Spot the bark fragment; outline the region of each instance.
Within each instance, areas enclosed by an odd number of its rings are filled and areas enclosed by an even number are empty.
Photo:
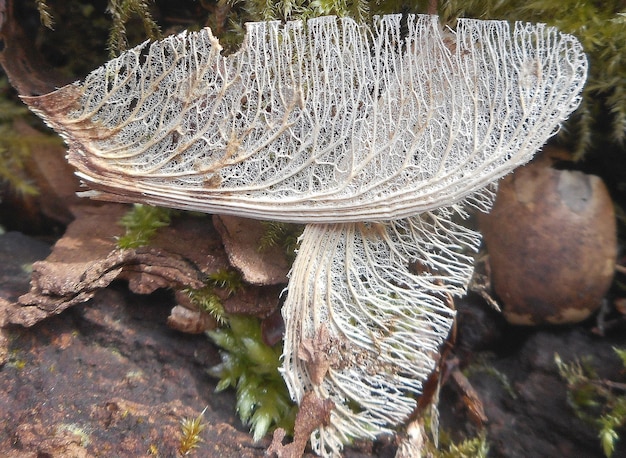
[[[45,260],[34,263],[33,268],[30,292],[20,297],[10,312],[8,322],[30,326],[47,317],[59,313],[69,307],[89,300],[97,290],[105,287],[117,279],[128,280],[131,291],[142,294],[148,294],[160,288],[199,288],[203,286],[204,274],[228,267],[228,262],[222,249],[218,234],[214,231],[208,219],[192,218],[182,218],[160,231],[152,246],[126,250],[117,250],[115,237],[123,233],[118,223],[123,214],[129,209],[125,205],[110,204],[96,207],[90,206],[73,207],[76,219],[68,228],[64,236],[56,243],[50,256]]]

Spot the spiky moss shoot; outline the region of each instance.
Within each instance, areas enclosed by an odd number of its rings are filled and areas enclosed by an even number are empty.
[[[482,432],[477,436],[463,440],[463,441],[456,443],[446,437],[442,437],[442,445],[432,456],[436,458],[484,458],[488,457],[489,447],[487,440],[486,433]]]
[[[159,228],[169,225],[172,217],[176,212],[172,210],[159,207],[148,206],[148,205],[135,204],[132,209],[121,218],[119,224],[125,228],[125,234],[117,239],[117,246],[121,249],[130,249],[148,245],[156,233]]]
[[[254,439],[258,440],[278,426],[292,432],[297,408],[291,401],[287,388],[278,370],[282,351],[282,342],[271,347],[263,342],[260,320],[254,317],[238,315],[229,315],[225,311],[219,295],[215,293],[215,289],[221,289],[229,296],[244,288],[240,272],[229,269],[221,269],[208,275],[204,287],[196,290],[188,289],[184,291],[192,303],[215,318],[221,327],[216,330],[206,332],[212,341],[221,348],[221,363],[209,369],[209,374],[219,379],[216,391],[221,391],[233,387],[236,391],[236,409],[243,423],[250,426]]]
[[[207,408],[205,408],[196,418],[183,418],[181,421],[181,437],[178,449],[178,452],[183,456],[188,455],[193,449],[197,448],[202,439],[200,435],[206,426],[203,422],[203,416]]]
[[[303,231],[304,227],[298,224],[288,223],[274,221],[262,222],[265,229],[264,233],[260,241],[259,250],[261,252],[273,246],[281,246],[288,260],[292,262],[295,260],[298,240]]]
[[[40,20],[42,25],[50,29],[53,29],[54,21],[50,9],[45,0],[35,0],[36,6],[40,16]]]
[[[207,313],[213,317],[219,325],[224,326],[228,324],[227,315],[222,304],[220,296],[216,295],[215,289],[222,289],[229,296],[239,291],[243,288],[243,281],[240,273],[234,270],[228,269],[221,269],[208,275],[203,288],[195,289],[188,288],[183,290],[191,302],[200,310]]]
[[[212,286],[208,286],[198,289],[186,289],[182,291],[188,296],[190,301],[200,310],[206,312],[214,318],[218,324],[222,326],[227,324],[226,314],[220,298],[216,295]]]
[[[243,423],[250,426],[255,441],[259,440],[275,427],[280,427],[290,432],[293,428],[297,407],[290,399],[286,386],[278,370],[282,351],[282,343],[271,347],[263,343],[260,322],[256,317],[228,315],[228,327],[207,332],[215,344],[225,350],[220,352],[222,360],[220,364],[209,369],[209,374],[219,379],[216,391],[222,391],[231,387],[235,389],[237,398],[236,409]]]
[[[434,458],[487,458],[489,451],[489,445],[486,430],[480,430],[474,437],[466,437],[458,442],[455,442],[450,431],[439,427],[438,419],[432,416],[439,417],[434,404],[431,409],[426,410],[423,419],[424,428],[423,433],[424,444],[422,452],[422,456],[428,456]]]
[[[560,376],[567,382],[567,399],[578,418],[590,424],[597,430],[601,446],[606,457],[611,457],[615,449],[615,445],[619,438],[618,429],[623,431],[626,424],[626,384],[602,379],[598,375],[591,365],[589,359],[581,359],[568,364],[562,361],[560,356],[556,353],[555,360]],[[626,370],[626,350],[613,348],[617,355]]]
[[[210,287],[224,289],[228,295],[234,294],[243,288],[243,280],[239,272],[231,269],[220,269],[208,275],[207,283]]]

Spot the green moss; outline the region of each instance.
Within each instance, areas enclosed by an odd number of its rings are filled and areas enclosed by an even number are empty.
[[[615,444],[619,439],[619,432],[626,428],[626,384],[600,378],[592,366],[589,358],[574,361],[568,364],[562,361],[559,355],[555,355],[555,360],[559,373],[567,383],[567,399],[578,418],[588,423],[597,430],[601,446],[606,457],[611,457],[615,449]],[[626,370],[626,350],[620,349],[614,349],[621,361]]]
[[[178,450],[181,455],[184,456],[188,455],[193,449],[197,448],[202,439],[200,435],[206,426],[203,422],[203,416],[206,410],[206,407],[196,418],[185,418],[181,420],[181,436]]]
[[[216,295],[212,286],[208,286],[200,289],[185,289],[184,291],[188,296],[193,304],[197,306],[199,310],[209,313],[215,319],[218,324],[222,325],[226,325],[226,314],[220,298]]]
[[[243,287],[243,280],[240,273],[238,271],[231,269],[221,269],[208,275],[207,283],[210,287],[223,289],[230,295],[240,291]]]
[[[126,28],[128,22],[133,16],[139,18],[142,24],[147,37],[152,40],[159,39],[161,35],[159,27],[153,18],[150,12],[150,6],[151,0],[109,0],[107,10],[110,14],[113,20],[108,41],[108,46],[110,57],[114,57],[128,48],[128,42]]]
[[[119,224],[123,226],[126,230],[125,234],[117,239],[117,246],[121,249],[128,249],[141,247],[149,244],[159,228],[166,226],[170,224],[172,215],[176,213],[173,210],[145,205],[135,204],[133,208],[122,217]]]
[[[228,325],[228,319],[221,300],[214,290],[219,289],[223,290],[227,295],[231,295],[239,291],[243,288],[243,281],[239,272],[231,269],[221,269],[208,275],[203,288],[195,289],[186,289],[183,291],[189,298],[192,303],[200,310],[208,313],[221,325]]]
[[[13,367],[19,371],[23,370],[27,364],[27,360],[22,358],[20,352],[16,350],[12,350],[9,354],[6,363],[6,367]]]
[[[263,223],[265,230],[260,242],[259,251],[264,251],[273,246],[280,246],[282,247],[287,258],[292,262],[295,260],[296,253],[296,249],[298,245],[298,239],[302,233],[304,227],[300,225],[288,223],[271,221]]]
[[[463,440],[459,442],[453,442],[448,434],[442,434],[440,447],[432,452],[431,456],[434,458],[485,458],[488,456],[489,448],[486,433],[482,432],[480,434],[474,437]]]
[[[38,12],[39,12],[41,24],[50,29],[54,29],[53,28],[54,21],[50,9],[45,0],[35,0]]]
[[[431,408],[426,410],[423,418],[424,430],[424,445],[422,450],[423,456],[435,458],[487,458],[489,451],[489,444],[487,438],[486,430],[481,430],[478,434],[473,437],[469,437],[455,442],[450,431],[443,428],[439,428],[437,417],[438,417],[436,406],[431,406]],[[436,420],[433,423],[433,414]]]
[[[220,364],[209,369],[210,374],[219,379],[216,391],[234,388],[237,396],[236,409],[243,423],[250,426],[254,439],[258,440],[275,427],[280,427],[292,432],[297,408],[291,401],[285,384],[278,370],[282,351],[282,344],[271,347],[263,343],[259,319],[252,317],[232,315],[228,317],[228,326],[207,333],[215,344],[222,348],[221,355],[222,360]]]

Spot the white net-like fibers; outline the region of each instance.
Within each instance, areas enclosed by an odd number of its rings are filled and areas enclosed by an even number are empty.
[[[287,326],[282,372],[291,393],[298,402],[308,390],[335,403],[330,422],[311,435],[314,449],[324,456],[339,455],[343,443],[355,437],[373,437],[408,418],[455,318],[447,298],[464,293],[472,271],[470,252],[478,247],[479,235],[457,223],[465,216],[462,204],[487,209],[491,194],[487,186],[529,159],[579,104],[588,64],[578,40],[547,26],[461,19],[455,31],[440,27],[436,17],[391,15],[378,18],[371,29],[346,18],[327,17],[301,22],[266,22],[249,24],[245,40],[239,52],[226,57],[209,29],[181,34],[137,47],[89,74],[86,80],[25,101],[68,141],[70,158],[84,182],[105,198],[265,219],[308,223],[292,270],[283,313]]]
[[[69,141],[69,158],[87,185],[125,200],[138,199],[160,205],[268,219],[305,222],[340,222],[397,219],[453,203],[527,161],[578,105],[588,63],[576,38],[543,25],[514,24],[498,21],[460,20],[455,31],[442,28],[435,16],[389,16],[379,17],[371,28],[347,18],[324,17],[303,22],[264,22],[248,24],[246,39],[238,52],[226,57],[209,29],[176,35],[154,43],[147,43],[127,52],[87,76],[86,80],[26,101]]]
[[[300,401],[305,392],[313,390],[319,397],[335,401],[330,424],[319,429],[311,436],[315,452],[325,456],[339,455],[344,442],[357,437],[374,437],[406,419],[414,410],[422,385],[434,368],[440,348],[453,323],[454,313],[448,301],[450,295],[463,295],[473,269],[473,253],[480,241],[479,234],[453,222],[462,218],[457,208],[448,207],[385,224],[369,223],[313,224],[306,226],[297,258],[292,269],[287,299],[283,308],[286,330],[282,372],[293,398]],[[303,357],[303,341],[316,351],[316,358]],[[320,366],[327,368],[322,381],[315,378]]]

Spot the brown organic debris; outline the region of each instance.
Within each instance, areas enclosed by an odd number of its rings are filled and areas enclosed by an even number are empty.
[[[263,250],[259,249],[265,228],[262,222],[246,218],[224,215],[220,216],[214,215],[213,222],[215,227],[221,235],[230,263],[241,272],[244,280],[252,284],[265,285],[283,284],[287,283],[287,275],[290,267],[290,263],[282,249],[275,245]]]
[[[172,328],[188,334],[200,334],[208,330],[215,329],[217,325],[216,320],[207,313],[199,310],[191,310],[178,304],[171,310],[170,315],[167,320],[167,325]]]
[[[199,288],[203,286],[203,279],[206,274],[229,266],[218,237],[212,228],[209,220],[196,218],[182,218],[172,225],[161,230],[151,246],[135,249],[121,250],[117,248],[115,236],[121,235],[122,229],[118,223],[128,207],[121,205],[112,204],[97,207],[83,206],[74,208],[76,219],[68,228],[65,234],[55,245],[51,254],[46,260],[34,263],[30,292],[20,297],[9,313],[8,322],[30,326],[51,315],[56,314],[73,305],[84,302],[91,298],[97,290],[105,287],[118,278],[128,280],[131,291],[142,294],[148,294],[160,288]]]
[[[11,83],[21,95],[31,95],[44,94],[69,82],[66,78],[45,64],[46,60],[38,52],[31,38],[15,19],[13,12],[13,0],[1,0],[0,5],[0,42],[3,46],[0,50],[0,64],[7,75]]]
[[[306,339],[302,340],[298,349],[298,358],[307,363],[309,368],[312,383],[316,386],[320,386],[332,364],[338,355],[333,355],[331,340],[328,330],[325,326],[320,326],[314,339]]]
[[[453,366],[450,372],[450,377],[460,395],[464,405],[468,412],[470,420],[477,426],[482,427],[489,421],[485,413],[482,401],[479,395],[470,382],[460,369],[458,365],[458,360],[456,360],[451,363]]]
[[[299,458],[303,456],[306,445],[312,432],[321,426],[329,424],[330,420],[331,412],[334,408],[334,403],[329,399],[323,399],[317,396],[314,392],[311,391],[306,393],[301,401],[294,428],[294,437],[292,442],[286,445],[281,444],[287,432],[280,428],[274,432],[272,443],[267,450],[266,456],[275,456],[278,458]]]
[[[3,189],[2,196],[2,216],[15,227],[20,228],[28,232],[47,232],[52,224],[65,226],[74,219],[69,206],[78,204],[79,199],[74,192],[79,188],[79,180],[75,177],[73,168],[65,160],[66,148],[58,137],[40,132],[32,127],[23,118],[16,118],[7,133],[11,136],[27,150],[29,156],[24,159],[23,172],[28,181],[38,192],[33,195],[15,192],[10,189]]]

